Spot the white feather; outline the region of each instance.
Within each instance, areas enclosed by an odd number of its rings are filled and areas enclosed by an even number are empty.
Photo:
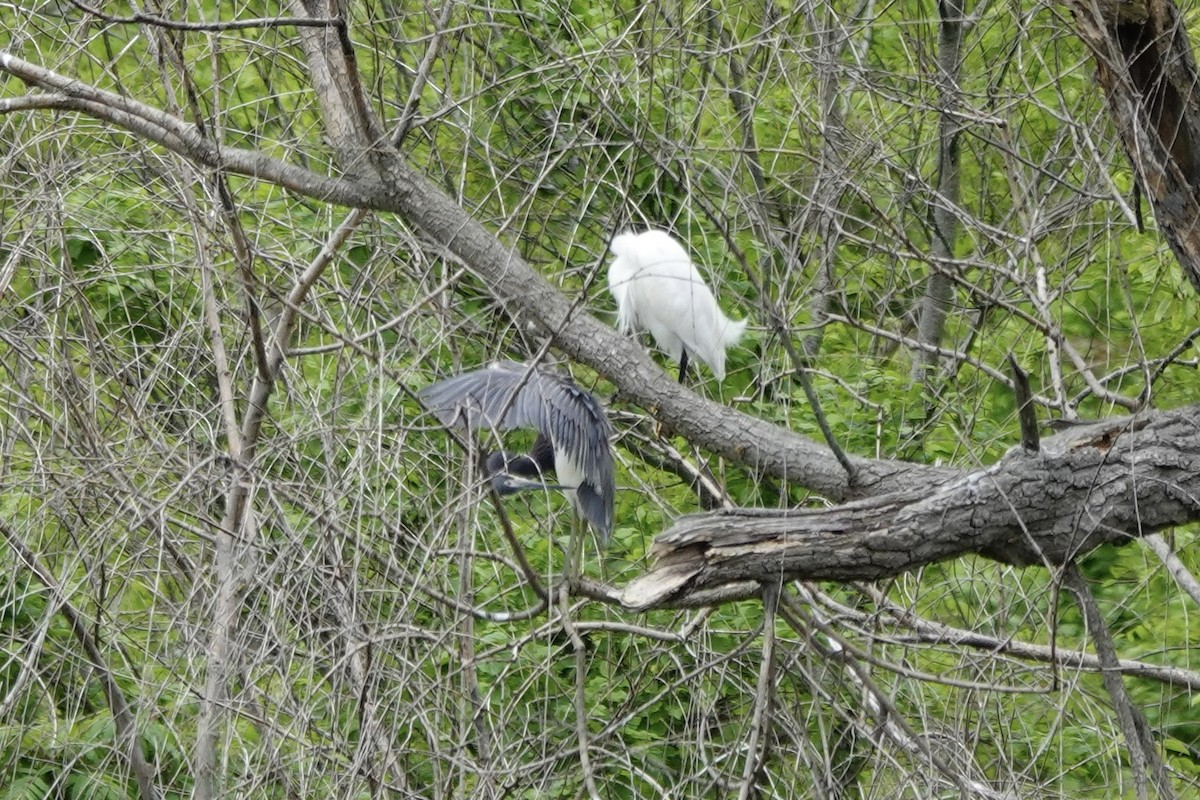
[[[722,311],[683,246],[664,231],[651,230],[641,233],[622,233],[612,239],[611,248],[615,258],[608,271],[608,287],[618,306],[618,328],[624,333],[648,329],[660,348],[678,364],[685,347],[690,355],[707,363],[718,380],[724,379],[726,349],[739,341],[747,324],[746,320],[732,321]]]

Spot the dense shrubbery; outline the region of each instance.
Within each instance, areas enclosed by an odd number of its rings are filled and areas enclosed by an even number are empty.
[[[350,235],[306,298],[250,464],[231,456],[229,416],[239,419],[289,292],[348,213],[244,177],[225,176],[234,210],[224,209],[213,174],[131,134],[61,110],[0,115],[0,464],[0,513],[9,547],[0,551],[0,797],[132,797],[138,792],[102,680],[107,669],[134,709],[140,748],[164,797],[191,794],[219,591],[214,553],[231,481],[246,482],[251,516],[232,541],[240,614],[231,645],[227,723],[218,738],[220,783],[229,797],[579,795],[579,697],[583,697],[591,771],[604,797],[723,795],[743,782],[764,638],[761,602],[638,616],[582,597],[525,618],[537,599],[500,535],[500,522],[455,442],[421,413],[410,390],[465,366],[537,353],[545,342],[495,301],[471,270],[398,218],[371,214]],[[621,226],[668,226],[693,249],[727,310],[754,323],[722,386],[707,380],[697,390],[794,431],[821,438],[780,339],[813,340],[812,376],[833,431],[852,454],[972,467],[992,462],[1017,441],[1013,394],[997,378],[1010,351],[1031,372],[1046,415],[1106,416],[1147,392],[1165,409],[1194,401],[1195,358],[1175,349],[1195,329],[1199,303],[1157,233],[1136,230],[1129,168],[1110,134],[1085,55],[1056,10],[1034,3],[973,8],[951,111],[962,123],[955,289],[943,346],[959,354],[925,383],[912,381],[913,315],[929,279],[942,98],[935,78],[939,22],[924,5],[544,3],[454,9],[443,36],[425,4],[359,3],[351,32],[367,97],[390,127],[409,126],[400,147],[415,165],[584,308],[611,319],[603,275],[606,239]],[[1118,725],[1096,674],[913,636],[910,615],[995,638],[1085,650],[1085,625],[1046,572],[966,558],[874,587],[815,585],[799,625],[776,624],[777,672],[765,762],[754,777],[765,796],[899,797],[946,795],[952,775],[1032,797],[1128,795]],[[25,59],[203,124],[224,141],[324,173],[356,172],[335,159],[294,27],[202,33],[94,21],[67,3],[0,5],[0,44]],[[739,506],[819,504],[811,493],[658,436],[648,411],[623,404],[604,376],[575,365],[574,378],[612,402],[619,485],[615,546],[588,559],[588,575],[620,586],[645,570],[650,539],[698,500],[670,465],[704,464]],[[1159,561],[1136,546],[1100,549],[1083,561],[1125,658],[1194,669],[1195,615]],[[1138,677],[1128,681],[1183,787],[1198,783],[1200,737],[1189,689]],[[570,511],[559,496],[516,498],[504,508],[529,561],[545,577],[561,567]],[[204,3],[189,20],[271,17],[276,6]],[[855,646],[861,675],[835,655],[825,626]],[[880,731],[901,724],[930,751],[907,751]],[[1197,571],[1191,527],[1173,537],[1184,566]],[[867,677],[899,715],[880,717]],[[101,670],[80,644],[85,634],[105,660]],[[83,635],[61,614],[65,602],[83,619]],[[7,77],[0,98],[27,92]],[[573,644],[563,611],[587,646]]]

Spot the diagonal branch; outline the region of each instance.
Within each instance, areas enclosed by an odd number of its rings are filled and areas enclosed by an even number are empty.
[[[151,800],[160,796],[154,781],[154,771],[143,754],[141,736],[136,726],[133,711],[96,641],[89,632],[86,621],[69,601],[62,589],[17,532],[0,522],[0,532],[17,556],[48,590],[86,654],[87,659],[97,671],[113,717],[117,740],[122,745],[139,789],[142,800]]]
[[[1152,783],[1158,797],[1173,800],[1175,795],[1145,717],[1133,701],[1125,687],[1120,673],[1119,662],[1110,631],[1089,586],[1076,565],[1070,562],[1064,570],[1064,584],[1075,596],[1085,619],[1102,666],[1101,677],[1113,703],[1128,748],[1137,797],[1141,800],[1148,798],[1147,783]]]
[[[413,169],[393,149],[384,175],[330,178],[252,151],[223,146],[203,138],[192,126],[151,107],[58,74],[0,50],[0,69],[34,86],[64,95],[62,108],[79,111],[145,137],[201,165],[272,182],[298,194],[327,202],[400,214],[430,239],[445,247],[473,271],[512,315],[532,322],[565,353],[611,380],[624,398],[653,412],[671,431],[716,454],[838,500],[873,496],[918,485],[940,484],[959,476],[957,469],[850,457],[858,478],[852,485],[844,469],[826,448],[802,436],[699,397],[667,376],[638,346],[581,309],[530,267],[516,251],[502,243],[440,189]],[[0,99],[0,114],[10,110]]]

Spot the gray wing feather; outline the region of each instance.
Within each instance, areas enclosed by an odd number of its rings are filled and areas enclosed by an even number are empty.
[[[528,419],[522,397],[525,393],[522,383],[528,368],[517,370],[512,368],[522,366],[509,362],[500,362],[490,367],[462,374],[435,383],[418,391],[418,395],[443,424],[450,425],[461,422],[472,428],[493,427],[501,429],[536,427],[532,420]]]
[[[529,427],[549,437],[555,450],[556,462],[569,459],[583,471],[583,481],[576,492],[576,499],[583,514],[606,541],[611,532],[614,490],[613,463],[609,440],[611,429],[602,407],[595,397],[569,379],[553,372],[510,361],[502,361],[485,368],[446,379],[419,390],[418,395],[444,425],[463,423],[472,428],[494,428],[502,430]]]

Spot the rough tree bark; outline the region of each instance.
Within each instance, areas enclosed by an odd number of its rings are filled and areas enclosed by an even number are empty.
[[[891,577],[921,566],[974,552],[1014,566],[1062,565],[1102,543],[1127,541],[1200,517],[1200,405],[1164,413],[1115,419],[1076,428],[1044,441],[1038,453],[1019,446],[994,465],[934,490],[924,487],[827,509],[806,511],[741,510],[684,517],[657,539],[652,552],[659,558],[655,568],[626,587],[623,602],[637,608],[669,603],[683,593],[741,582],[769,582],[784,579],[864,580]]]
[[[140,135],[202,165],[269,181],[303,196],[336,204],[399,214],[429,239],[462,261],[515,318],[533,323],[567,355],[597,371],[616,386],[623,398],[652,412],[671,431],[716,454],[839,501],[900,490],[914,481],[935,485],[956,477],[957,470],[878,459],[851,458],[857,479],[853,486],[830,450],[809,439],[704,398],[683,387],[661,370],[641,347],[603,323],[552,286],[513,249],[501,242],[440,189],[406,163],[399,152],[385,143],[373,145],[375,170],[334,179],[248,150],[224,146],[200,137],[192,125],[132,99],[107,92],[0,51],[0,70],[53,94],[0,100],[0,113],[37,108],[79,111]],[[350,166],[363,171],[362,162]]]
[[[143,136],[208,168],[257,177],[322,201],[400,214],[418,231],[467,265],[513,315],[534,323],[565,353],[607,377],[627,399],[646,408],[694,443],[767,474],[809,487],[846,505],[821,511],[739,511],[687,517],[658,539],[659,567],[629,586],[623,600],[635,608],[669,604],[740,584],[775,584],[783,578],[877,579],[973,551],[1009,564],[1060,566],[1100,543],[1126,541],[1200,517],[1200,406],[1095,424],[1050,439],[1036,452],[1016,448],[993,467],[971,472],[883,460],[857,459],[854,485],[827,449],[778,427],[699,398],[660,371],[641,349],[573,304],[445,194],[406,163],[362,93],[346,28],[340,22],[327,27],[305,27],[301,37],[331,142],[345,174],[335,179],[208,139],[181,119],[0,52],[0,69],[48,93],[0,100],[0,113],[48,108],[81,112]],[[1113,114],[1162,227],[1193,283],[1200,289],[1200,215],[1195,194],[1200,182],[1200,129],[1193,92],[1196,70],[1176,9],[1166,0],[1095,6],[1071,0],[1084,39],[1094,49]],[[239,605],[234,553],[218,541],[220,571],[228,582],[213,615],[223,633],[215,648],[197,738],[197,797],[218,795],[215,757],[229,673],[225,657]],[[253,471],[254,445],[272,387],[285,358],[291,316],[309,284],[301,284],[277,330],[274,350],[262,356],[244,420],[229,431],[239,470]],[[252,525],[252,500],[240,480],[229,487],[223,541]],[[335,599],[344,628],[354,628],[353,610],[345,594]],[[952,255],[951,217],[935,224],[947,255]],[[365,703],[366,661],[348,666]],[[962,2],[945,0],[942,18],[961,24]],[[126,728],[132,724],[124,700],[114,694],[114,718]],[[323,8],[307,0],[295,0],[293,11],[316,19]],[[939,185],[948,213],[954,201],[944,163]],[[369,737],[379,725],[365,712],[363,729]],[[576,635],[580,681],[584,646]],[[958,40],[944,50],[957,62]],[[586,724],[579,738],[586,755]]]
[[[1197,68],[1182,16],[1171,0],[1135,0],[1129,3],[1112,0],[1068,0],[1080,37],[1091,50],[1096,64],[1098,81],[1104,92],[1110,113],[1132,163],[1139,184],[1151,202],[1159,226],[1193,286],[1200,292],[1200,101]]]

